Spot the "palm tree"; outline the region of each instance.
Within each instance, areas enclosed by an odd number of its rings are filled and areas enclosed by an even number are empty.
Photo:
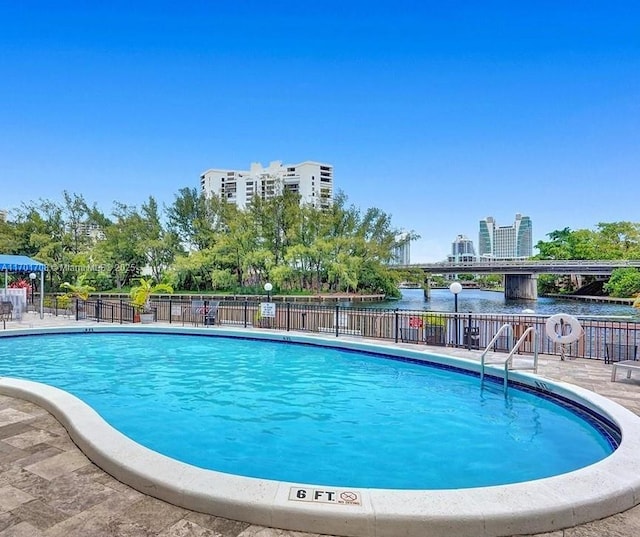
[[[173,288],[168,284],[161,283],[155,284],[154,283],[152,278],[139,278],[139,284],[131,289],[130,294],[132,304],[139,312],[146,313],[151,312],[150,301],[151,295],[157,293],[173,293]]]
[[[67,289],[67,293],[61,297],[62,300],[57,304],[67,310],[68,310],[72,298],[76,298],[76,318],[84,317],[85,315],[84,302],[88,299],[91,292],[95,291],[95,288],[89,285],[85,284],[83,278],[79,277],[74,284],[67,282],[62,283],[61,288]]]
[[[83,283],[82,279],[78,279],[74,285],[68,282],[61,283],[61,288],[67,289],[67,293],[70,297],[74,297],[85,301],[87,300],[91,292],[95,291],[95,288],[89,285]]]

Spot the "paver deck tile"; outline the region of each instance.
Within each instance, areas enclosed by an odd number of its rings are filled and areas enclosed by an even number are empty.
[[[90,462],[75,446],[59,423],[43,409],[29,402],[0,395],[0,537],[289,537],[313,537],[308,534],[258,526],[190,511],[144,495],[117,481]],[[640,415],[640,380],[622,378],[612,384],[610,380],[611,366],[598,362],[578,359],[561,362],[557,356],[540,356],[539,376],[569,382],[594,391],[610,398]],[[535,537],[640,537],[640,505],[623,513],[577,527]],[[453,351],[453,355],[467,356],[464,352]]]

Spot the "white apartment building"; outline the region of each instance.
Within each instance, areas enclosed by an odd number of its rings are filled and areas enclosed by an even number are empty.
[[[410,234],[404,231],[395,237],[395,244],[392,249],[392,259],[390,263],[392,265],[406,265],[410,264]]]
[[[106,239],[106,237],[104,233],[98,224],[92,223],[83,222],[79,222],[74,225],[72,224],[67,224],[67,229],[71,234],[79,237],[83,236],[88,238],[95,242]]]
[[[310,204],[315,207],[324,208],[331,206],[333,198],[333,166],[326,164],[310,161],[306,161],[296,164],[289,164],[283,165],[281,161],[273,161],[265,168],[259,163],[252,163],[249,171],[222,169],[209,169],[201,175],[201,188],[206,197],[214,194],[235,204],[242,209],[246,207],[254,196],[259,196],[263,199],[270,199],[286,190],[299,194],[302,204]]]
[[[0,209],[0,221],[7,221],[8,215],[8,211],[6,210]]]

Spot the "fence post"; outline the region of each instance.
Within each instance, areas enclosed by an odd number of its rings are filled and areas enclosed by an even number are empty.
[[[394,325],[395,323],[394,334],[394,343],[398,343],[399,323],[399,317],[398,310],[397,307],[394,311],[395,320]]]
[[[169,298],[169,324],[173,323],[172,322],[172,300],[173,299]]]
[[[290,331],[290,306],[291,306],[290,302],[287,302],[286,305],[286,331]]]
[[[75,320],[78,321],[79,319],[79,300],[77,297],[75,300],[76,309],[75,307]]]
[[[101,300],[99,299],[97,299],[96,304],[96,322],[100,323],[101,311]]]
[[[339,337],[339,312],[340,308],[339,304],[336,304],[335,319],[335,333],[336,337]]]
[[[123,324],[123,301],[121,298],[119,302],[120,307],[119,308],[119,312],[120,324]]]
[[[244,302],[244,312],[243,316],[244,324],[244,328],[247,328],[248,309],[248,302],[246,299]]]

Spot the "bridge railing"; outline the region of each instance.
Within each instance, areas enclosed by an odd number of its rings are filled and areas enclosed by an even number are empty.
[[[624,268],[629,267],[640,268],[640,260],[548,260],[524,259],[481,259],[477,261],[421,263],[404,265],[394,265],[394,268],[405,269],[420,269],[434,273],[443,272],[463,272],[486,271],[495,271],[520,269],[535,272],[547,271],[552,272],[573,270],[576,272],[611,271],[617,268]]]

